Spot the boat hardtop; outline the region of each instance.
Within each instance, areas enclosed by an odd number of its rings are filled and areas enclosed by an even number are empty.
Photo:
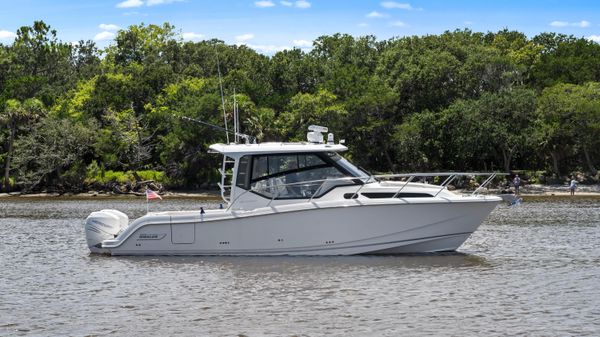
[[[232,157],[255,154],[269,154],[292,153],[321,152],[339,152],[348,151],[347,147],[341,144],[327,144],[303,142],[292,142],[288,143],[284,142],[265,142],[267,143],[249,144],[214,144],[209,147],[209,151],[220,153]]]

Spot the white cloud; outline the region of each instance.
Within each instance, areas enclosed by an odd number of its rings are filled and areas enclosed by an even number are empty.
[[[307,40],[293,40],[293,44],[294,46],[303,47],[310,47],[312,46],[312,42]]]
[[[254,35],[252,34],[243,34],[235,37],[235,39],[239,42],[247,41],[253,39],[254,37]]]
[[[271,7],[275,6],[275,5],[272,1],[268,0],[264,0],[260,1],[257,1],[254,3],[256,7],[262,8]]]
[[[591,25],[590,22],[586,21],[587,20],[583,20],[578,23],[577,22],[577,26],[584,28],[586,28],[590,26]]]
[[[599,43],[600,43],[600,35],[593,35],[586,37],[586,39]]]
[[[375,11],[372,12],[366,15],[367,18],[383,18],[389,16],[386,14]]]
[[[386,1],[381,3],[381,6],[388,9],[394,9],[413,10],[423,10],[420,8],[416,8],[412,7],[409,3],[400,3],[392,1]]]
[[[116,31],[120,29],[120,27],[116,25],[112,24],[105,24],[103,23],[99,25],[99,28],[105,31]]]
[[[185,40],[191,41],[203,39],[202,38],[205,36],[202,34],[191,32],[185,32],[183,33],[182,34],[182,38]]]
[[[107,40],[111,39],[115,37],[115,33],[107,31],[103,31],[95,35],[94,40],[96,41],[100,41]]]
[[[554,21],[550,23],[550,26],[555,27],[565,27],[569,25],[569,23],[564,21]]]
[[[311,7],[311,3],[307,1],[303,0],[300,0],[295,2],[295,7],[303,9],[309,8]]]
[[[143,1],[139,0],[126,0],[122,2],[121,2],[116,5],[116,7],[121,8],[126,8],[139,7],[143,5],[144,4]]]
[[[369,26],[368,23],[362,22],[363,23],[359,23],[358,26],[361,27],[367,27]]]
[[[287,7],[291,7],[293,4],[292,2],[288,1],[280,1],[280,4]]]
[[[0,40],[5,40],[14,39],[16,36],[17,35],[13,32],[5,30],[0,30]]]
[[[390,25],[396,27],[407,27],[409,26],[405,23],[401,21],[393,21],[395,22],[391,22]]]
[[[556,27],[566,27],[570,26],[575,27],[586,28],[591,26],[591,22],[584,20],[577,22],[557,21],[552,21],[549,26]]]
[[[464,21],[463,24],[469,26],[474,24],[474,22],[472,21]]]

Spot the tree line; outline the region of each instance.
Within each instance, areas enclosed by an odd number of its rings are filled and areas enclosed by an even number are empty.
[[[546,32],[530,38],[518,31],[478,32],[458,30],[436,35],[399,37],[381,41],[372,36],[355,37],[344,34],[318,37],[309,52],[298,49],[284,50],[267,57],[245,46],[228,45],[217,39],[195,42],[183,41],[173,25],[134,25],[119,31],[111,45],[100,50],[93,41],[62,42],[49,25],[40,20],[19,29],[12,44],[0,44],[0,157],[2,190],[85,190],[90,184],[129,178],[139,181],[151,176],[174,188],[199,188],[203,182],[216,180],[219,157],[207,153],[208,144],[225,141],[223,132],[181,120],[182,115],[221,125],[223,121],[219,83],[220,72],[230,124],[234,92],[239,106],[242,131],[263,140],[304,140],[308,124],[326,125],[349,145],[348,156],[358,165],[376,172],[514,170],[537,171],[556,180],[580,171],[597,182],[600,151],[600,45],[587,39]]]

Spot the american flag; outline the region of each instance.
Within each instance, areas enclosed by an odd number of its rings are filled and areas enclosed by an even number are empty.
[[[159,194],[154,191],[153,191],[150,189],[146,189],[146,196],[147,200],[151,200],[158,199],[162,200],[162,198]]]

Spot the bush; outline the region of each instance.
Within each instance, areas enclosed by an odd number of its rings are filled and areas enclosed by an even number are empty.
[[[156,182],[161,183],[165,182],[165,173],[161,171],[149,170],[144,170],[142,171],[137,171],[138,176],[143,180],[152,180]]]
[[[96,161],[93,161],[87,168],[85,183],[89,185],[104,185],[111,183],[125,184],[130,183],[132,184],[136,182],[136,178],[132,171],[117,171],[109,170],[103,171]],[[164,172],[152,170],[144,170],[135,172],[141,180],[152,180],[157,183],[164,183],[168,180]]]

